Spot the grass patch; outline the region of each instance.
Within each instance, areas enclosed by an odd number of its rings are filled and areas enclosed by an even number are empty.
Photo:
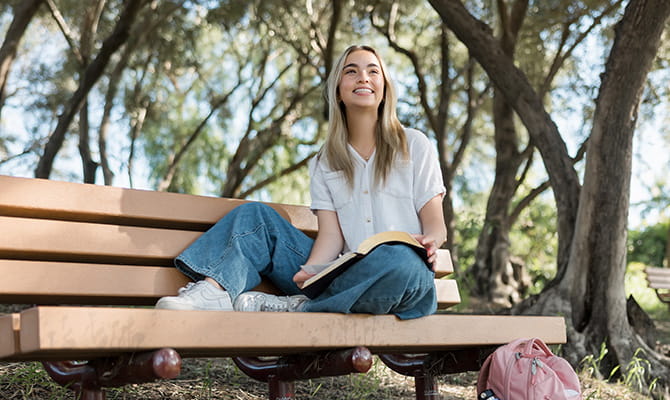
[[[72,396],[69,390],[53,382],[43,369],[41,363],[35,362],[29,362],[25,363],[4,363],[0,364],[0,398],[7,399],[47,399],[51,400],[70,399]]]
[[[180,377],[172,380],[107,389],[107,399],[115,400],[266,400],[268,391],[266,384],[247,377],[238,370],[230,359],[187,359]],[[341,400],[415,400],[413,378],[396,374],[375,358],[375,363],[368,373],[299,381],[295,383],[295,398],[302,400],[320,400],[324,399]],[[24,400],[49,399],[57,400],[72,399],[74,394],[51,381],[39,363],[0,363],[0,399]],[[585,400],[647,400],[651,398],[637,392],[627,385],[620,383],[613,384],[594,377],[588,370],[582,370],[579,375]],[[477,372],[469,372],[438,377],[440,392],[443,400],[474,400]]]

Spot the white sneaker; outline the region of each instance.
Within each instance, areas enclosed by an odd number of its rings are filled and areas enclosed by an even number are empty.
[[[283,296],[278,296],[261,292],[254,291],[250,291],[241,294],[237,297],[234,303],[234,309],[237,311],[262,311],[285,312],[297,312],[302,311],[304,304],[308,299],[305,295]]]
[[[196,282],[190,282],[184,287],[179,289],[178,296],[163,297],[156,303],[155,308],[161,309],[182,310],[206,310],[233,311],[232,301],[228,292],[218,288],[208,282],[203,280]]]

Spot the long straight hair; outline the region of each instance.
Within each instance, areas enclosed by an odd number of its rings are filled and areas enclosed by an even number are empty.
[[[409,158],[407,142],[403,127],[398,119],[396,111],[397,99],[393,84],[387,72],[384,62],[374,48],[363,45],[355,45],[348,47],[336,62],[328,78],[326,95],[329,107],[329,120],[328,135],[321,153],[325,153],[327,163],[331,170],[343,172],[350,187],[353,187],[354,170],[352,157],[348,149],[348,133],[345,104],[342,102],[339,91],[339,85],[342,77],[344,64],[348,55],[355,51],[363,50],[372,53],[378,59],[384,80],[384,95],[378,109],[378,117],[375,132],[376,149],[375,162],[375,184],[383,184],[389,174],[397,155],[401,154],[404,160]]]

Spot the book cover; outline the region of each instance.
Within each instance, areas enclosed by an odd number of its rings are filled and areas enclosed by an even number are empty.
[[[386,231],[374,235],[363,241],[355,251],[349,252],[342,255],[334,261],[325,264],[311,265],[304,265],[302,268],[307,272],[314,275],[306,281],[301,289],[304,294],[310,298],[315,298],[325,290],[335,278],[368,254],[377,247],[383,244],[403,244],[409,246],[426,261],[426,265],[430,268],[427,262],[427,251],[413,236],[406,232],[398,231]]]

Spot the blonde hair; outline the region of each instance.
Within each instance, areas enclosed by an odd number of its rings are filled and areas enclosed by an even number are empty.
[[[403,159],[409,158],[406,138],[403,127],[398,119],[396,111],[397,98],[392,81],[389,77],[384,63],[374,48],[362,45],[355,45],[347,48],[336,62],[328,78],[326,95],[329,107],[329,120],[328,135],[320,155],[325,154],[327,163],[331,170],[343,172],[350,187],[353,186],[354,167],[352,158],[348,148],[348,134],[345,107],[339,96],[339,86],[342,76],[344,64],[349,54],[361,50],[370,52],[378,59],[384,80],[384,95],[378,110],[378,118],[375,133],[376,148],[375,163],[375,183],[379,184],[384,182],[388,175],[398,154],[402,154]]]

